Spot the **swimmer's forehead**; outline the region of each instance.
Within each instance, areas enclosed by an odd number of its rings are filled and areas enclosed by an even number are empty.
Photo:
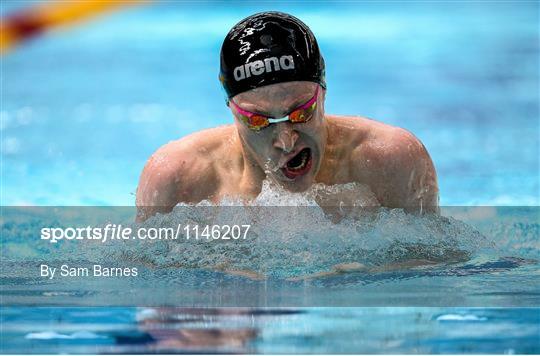
[[[298,82],[289,82],[270,85],[257,88],[241,93],[233,97],[234,102],[246,110],[263,114],[276,114],[274,113],[286,114],[297,107],[311,99],[316,90],[317,84],[312,82],[296,81]]]

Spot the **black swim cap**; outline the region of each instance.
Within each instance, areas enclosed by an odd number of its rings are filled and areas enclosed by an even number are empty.
[[[221,70],[219,78],[229,99],[242,92],[270,84],[293,81],[307,81],[316,82],[326,89],[325,76],[325,65],[316,40],[310,29],[301,21],[295,17],[281,12],[264,12],[249,16],[234,26],[226,36],[221,49]]]

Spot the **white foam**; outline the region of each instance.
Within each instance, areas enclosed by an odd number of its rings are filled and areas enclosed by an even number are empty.
[[[486,317],[478,316],[471,314],[443,314],[445,315],[441,315],[436,318],[437,321],[486,321],[487,319]]]
[[[64,334],[58,333],[54,331],[45,331],[41,332],[28,333],[26,336],[25,334],[25,339],[50,340],[57,339],[97,339],[106,338],[106,336],[100,335],[87,331],[81,331],[75,332],[71,334]]]

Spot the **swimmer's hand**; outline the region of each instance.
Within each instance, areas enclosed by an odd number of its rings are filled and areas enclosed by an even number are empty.
[[[244,277],[249,279],[258,281],[266,279],[267,276],[252,270],[242,269],[238,269],[232,268],[228,262],[223,262],[219,264],[214,266],[213,266],[212,270],[222,272],[231,275]]]
[[[303,281],[339,275],[349,273],[365,272],[368,273],[379,273],[421,267],[434,265],[439,263],[433,261],[421,259],[408,260],[408,261],[393,263],[386,265],[371,267],[367,267],[361,263],[355,262],[345,263],[334,265],[330,270],[307,275],[288,278],[287,281]]]
[[[330,270],[302,276],[293,277],[286,279],[289,281],[296,281],[309,280],[317,278],[333,276],[341,274],[359,272],[368,270],[368,268],[362,264],[357,262],[353,262],[349,263],[345,263],[334,265]]]
[[[346,263],[334,265],[330,271],[325,271],[303,276],[292,277],[287,279],[289,281],[294,281],[307,280],[331,276],[341,274],[365,271],[369,270],[364,265],[356,262]],[[252,270],[242,269],[234,269],[226,262],[217,265],[210,269],[214,271],[219,271],[231,275],[244,277],[253,280],[258,281],[265,280],[267,276]]]
[[[337,264],[333,266],[329,270],[306,275],[287,278],[286,280],[294,282],[301,281],[307,281],[320,278],[324,278],[338,275],[363,272],[364,273],[380,273],[406,269],[423,267],[435,265],[440,263],[434,261],[422,259],[412,259],[407,261],[392,263],[380,266],[369,267],[357,262],[352,262]],[[253,280],[258,281],[265,280],[267,276],[252,270],[242,269],[235,269],[229,266],[227,262],[216,265],[211,269],[232,275],[244,277]]]

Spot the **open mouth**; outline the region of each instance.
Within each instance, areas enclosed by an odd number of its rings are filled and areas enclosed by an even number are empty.
[[[310,148],[304,148],[296,155],[287,162],[285,166],[281,169],[284,174],[287,178],[293,179],[299,176],[305,175],[310,169],[312,164],[312,156]]]

